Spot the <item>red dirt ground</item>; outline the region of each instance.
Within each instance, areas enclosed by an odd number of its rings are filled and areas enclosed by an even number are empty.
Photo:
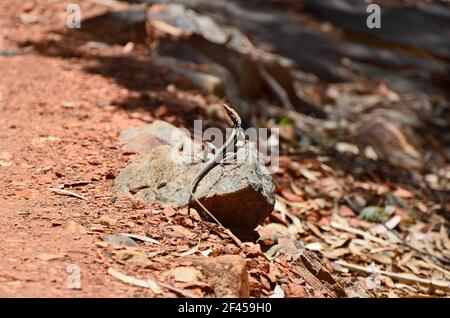
[[[110,176],[117,174],[131,158],[122,154],[116,143],[119,132],[125,128],[144,123],[136,117],[149,118],[148,113],[141,110],[131,114],[126,110],[112,106],[102,107],[112,100],[121,100],[131,96],[131,92],[107,78],[83,71],[90,61],[81,59],[64,59],[32,53],[0,59],[0,160],[14,163],[8,167],[0,167],[0,296],[6,297],[25,296],[37,297],[62,296],[136,296],[152,295],[147,290],[127,286],[108,275],[106,271],[111,260],[105,257],[102,247],[95,245],[99,238],[107,228],[98,224],[98,218],[104,214],[120,220],[115,228],[146,234],[135,218],[150,210],[139,209],[130,201],[118,199],[113,205],[109,188],[112,181]],[[30,2],[0,1],[0,48],[14,50],[20,41],[36,41],[45,37],[50,29],[63,26],[66,18],[65,1],[43,5]],[[86,197],[90,201],[54,194],[48,190],[61,184],[87,180],[87,185],[74,187],[70,189]],[[70,263],[81,267],[82,290],[71,290],[66,287],[67,267]],[[64,225],[71,220],[86,227],[89,235],[76,235],[65,229]],[[82,12],[92,14],[104,11],[105,7],[82,1]],[[19,17],[23,13],[39,15],[39,23],[32,25],[20,23]],[[65,257],[49,261],[38,259],[43,254],[57,254]]]
[[[72,1],[29,1],[1,0],[0,5],[0,51],[15,51],[31,45],[35,50],[18,56],[0,57],[0,297],[132,297],[177,296],[165,288],[162,294],[156,295],[149,289],[128,286],[107,274],[109,266],[133,276],[152,278],[166,283],[166,274],[179,254],[196,246],[200,237],[199,251],[214,246],[213,256],[237,254],[244,256],[249,271],[251,296],[269,296],[277,283],[283,284],[287,297],[324,297],[319,290],[303,288],[305,282],[292,273],[288,265],[270,263],[258,253],[249,258],[229,241],[204,227],[193,218],[186,217],[186,208],[176,211],[169,207],[147,204],[127,198],[114,198],[109,190],[114,178],[135,156],[123,153],[118,144],[118,136],[124,129],[161,119],[182,127],[195,116],[192,103],[182,96],[183,87],[199,99],[204,98],[181,79],[156,66],[145,55],[127,54],[120,45],[97,49],[84,46],[75,51],[58,45],[63,36],[56,31],[64,30],[67,16],[66,5]],[[148,267],[126,266],[115,258],[115,253],[121,250],[103,243],[102,235],[122,232],[145,235],[161,242],[157,247],[140,242],[138,248],[153,256]],[[89,0],[79,0],[83,18],[94,16],[112,9]],[[67,286],[68,268],[73,263],[81,269],[81,289],[72,289]],[[50,189],[62,186],[66,189],[83,196],[88,200],[53,193]],[[189,286],[189,293],[203,297],[212,286]],[[166,87],[174,83],[181,95],[167,93]],[[344,282],[347,286],[355,276],[348,274]],[[74,223],[83,227],[85,232],[76,228],[66,226]],[[56,44],[50,50],[48,43]]]

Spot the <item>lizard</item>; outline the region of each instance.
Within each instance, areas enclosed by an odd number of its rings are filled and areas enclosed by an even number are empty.
[[[228,123],[233,130],[230,136],[221,147],[217,149],[215,155],[207,161],[205,165],[197,172],[192,181],[190,188],[190,194],[189,203],[194,199],[197,203],[226,233],[240,246],[241,242],[231,231],[223,226],[217,219],[197,198],[194,193],[197,186],[200,181],[204,178],[207,173],[219,163],[219,159],[224,158],[227,153],[230,149],[234,147],[237,141],[241,127],[242,122],[240,117],[236,111],[230,106],[226,104],[222,104],[224,111],[225,111]]]

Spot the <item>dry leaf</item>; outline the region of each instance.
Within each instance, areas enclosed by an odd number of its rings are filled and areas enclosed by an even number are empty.
[[[134,234],[124,233],[118,233],[121,235],[128,237],[132,239],[134,239],[138,240],[155,244],[160,244],[160,242],[152,238],[146,236]]]
[[[350,252],[354,255],[358,256],[362,255],[362,252],[360,248],[358,248],[353,239],[349,244],[348,249],[349,247]]]
[[[386,222],[385,221],[385,226],[390,229],[392,230],[393,229],[400,223],[402,219],[401,216],[397,215],[394,216]]]
[[[446,229],[444,225],[442,225],[440,229],[440,235],[443,243],[447,251],[450,251],[450,241],[447,230]]]
[[[411,259],[411,260],[404,264],[404,266],[405,266],[413,272],[414,274],[419,275],[426,273],[426,271],[423,271],[418,268],[418,264],[416,259]]]
[[[391,278],[387,276],[382,275],[381,274],[380,279],[387,287],[391,288],[395,288],[395,284]]]
[[[407,190],[402,188],[399,188],[393,192],[393,196],[394,195],[398,197],[405,198],[410,198],[414,197],[414,194],[411,192]]]
[[[426,278],[421,278],[409,273],[398,273],[390,272],[378,269],[377,267],[372,265],[366,267],[353,264],[340,260],[337,261],[337,263],[352,270],[361,271],[367,273],[378,273],[406,283],[415,285],[420,284],[426,286],[432,286],[446,291],[450,291],[450,282],[447,281],[437,280]],[[401,288],[408,285],[395,284],[397,288]]]
[[[183,257],[195,254],[197,251],[198,253],[199,244],[197,244],[197,245],[186,251],[179,254],[182,258]]]
[[[42,253],[37,256],[37,258],[44,261],[49,261],[63,258],[67,255],[63,254],[58,254]]]
[[[346,235],[334,236],[327,235],[322,238],[326,241],[325,242],[329,244],[332,249],[338,248],[341,247],[347,243],[349,239]]]
[[[316,226],[312,223],[311,222],[307,222],[306,224],[309,229],[318,237],[324,239],[324,236],[317,226]]]
[[[386,241],[380,238],[374,236],[369,233],[359,229],[344,225],[334,221],[331,221],[331,226],[337,229],[343,230],[352,233],[357,234],[365,238],[365,239],[373,241],[379,243],[383,245],[389,245],[389,242]]]
[[[0,159],[0,167],[9,167],[13,165],[13,162],[5,161],[1,161]]]
[[[201,254],[206,257],[210,255],[213,251],[213,249],[211,248],[209,248],[203,251],[200,251]]]
[[[379,263],[388,265],[392,264],[392,258],[384,254],[380,253],[375,253],[373,254],[367,254],[369,257]]]
[[[316,177],[320,176],[320,173],[316,172],[314,172],[310,170],[303,165],[299,165],[299,169],[302,175],[306,178],[312,181],[318,181],[318,178]]]
[[[75,197],[83,200],[88,201],[88,199],[83,196],[72,191],[62,189],[54,188],[50,188],[49,191],[54,192],[54,193],[62,195]]]
[[[304,198],[303,197],[292,193],[286,190],[282,190],[282,193],[281,193],[286,200],[293,202],[303,202],[304,200]]]
[[[407,263],[412,257],[415,253],[416,252],[410,252],[405,254],[404,254],[401,258],[397,265],[403,265]]]
[[[283,290],[280,285],[277,284],[274,289],[273,294],[268,297],[270,298],[285,298],[285,294]]]
[[[322,251],[324,248],[322,243],[318,242],[314,242],[312,243],[306,244],[305,247],[307,249],[315,251]]]
[[[339,248],[337,249],[336,249],[324,252],[323,253],[324,256],[331,259],[337,259],[345,255],[350,253],[350,250],[347,248]]]
[[[110,267],[109,269],[108,267],[108,274],[123,282],[127,283],[131,285],[147,288],[151,289],[153,293],[158,294],[162,294],[162,291],[158,284],[154,281],[149,279],[145,280],[140,279],[130,276],[124,274],[117,271]]]

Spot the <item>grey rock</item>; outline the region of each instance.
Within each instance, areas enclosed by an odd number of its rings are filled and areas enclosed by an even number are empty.
[[[247,143],[247,146],[238,150],[238,158],[248,158],[241,163],[236,164],[216,165],[198,184],[195,193],[197,197],[214,215],[222,224],[231,228],[242,228],[253,229],[265,219],[273,209],[275,203],[274,188],[271,177],[264,165],[257,158],[257,153],[253,143]],[[166,145],[153,149],[150,153],[140,156],[120,173],[113,184],[112,191],[119,195],[131,195],[149,201],[157,201],[164,204],[169,204],[175,207],[185,206],[189,203],[191,182],[195,175],[205,163],[193,163],[187,164],[175,157],[173,147]],[[201,213],[202,209],[192,202],[192,207]],[[251,157],[255,160],[247,160]]]
[[[119,246],[133,247],[137,247],[138,245],[134,240],[124,235],[120,234],[110,234],[112,235],[107,235],[103,237],[104,242],[105,242],[112,245]]]

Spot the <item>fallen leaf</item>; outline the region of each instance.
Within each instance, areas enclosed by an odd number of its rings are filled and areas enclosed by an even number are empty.
[[[197,245],[188,250],[179,254],[181,255],[179,256],[183,257],[195,254],[195,253],[199,251],[198,250],[199,245],[197,243]]]
[[[322,243],[318,242],[315,242],[307,244],[305,246],[306,250],[307,249],[315,251],[322,251],[323,249],[324,248]]]
[[[382,275],[388,276],[393,279],[414,285],[420,284],[428,287],[432,286],[432,287],[441,289],[446,291],[450,291],[450,282],[441,280],[436,280],[428,278],[424,278],[418,277],[412,274],[404,273],[397,273],[381,270],[372,264],[372,265],[366,267],[354,264],[348,263],[338,259],[337,263],[352,270],[365,272],[370,274],[374,273],[378,273]],[[401,288],[400,284],[396,284],[396,288]]]
[[[338,248],[341,247],[347,243],[349,239],[346,235],[334,236],[327,235],[322,238],[326,241],[325,242],[329,244],[332,249]]]
[[[67,101],[63,101],[61,104],[61,107],[68,109],[72,109],[77,108],[78,105],[75,103]]]
[[[343,217],[354,217],[356,215],[352,209],[351,209],[346,205],[340,205],[339,210],[339,215]]]
[[[350,252],[354,255],[359,256],[363,255],[362,250],[362,249],[358,247],[358,244],[356,244],[356,240],[352,240],[349,244],[348,249],[349,247]]]
[[[350,153],[354,155],[358,155],[359,154],[359,150],[357,146],[356,145],[342,142],[340,142],[335,145],[336,149],[341,153]]]
[[[391,288],[395,288],[395,284],[391,278],[387,276],[382,275],[381,274],[380,279],[387,287]]]
[[[324,239],[324,236],[317,226],[316,226],[311,222],[307,222],[306,225],[317,237]]]
[[[68,196],[72,196],[83,200],[88,201],[88,199],[83,196],[72,191],[61,189],[55,188],[51,188],[48,190],[57,194]]]
[[[123,282],[127,283],[131,285],[147,288],[151,289],[153,293],[158,294],[162,294],[162,291],[158,284],[154,281],[150,279],[145,280],[126,275],[117,271],[110,267],[109,269],[108,267],[108,274]]]
[[[59,259],[66,257],[66,255],[64,254],[58,254],[42,253],[37,256],[38,259],[45,261],[49,261]]]
[[[134,234],[124,233],[118,233],[120,234],[128,237],[134,239],[142,241],[147,242],[154,244],[160,244],[160,242],[152,238],[146,236]]]
[[[0,161],[0,167],[9,167],[13,165],[13,162],[5,161]]]
[[[303,165],[299,165],[299,169],[302,175],[306,178],[312,181],[316,181],[318,180],[317,176],[320,176],[320,173],[316,172],[314,172],[310,170]]]
[[[450,249],[450,240],[446,228],[442,225],[440,229],[440,234],[442,242],[447,250],[449,251]]]
[[[397,190],[393,192],[393,196],[394,195],[398,197],[405,198],[410,198],[414,197],[414,194],[411,192],[407,190],[402,188],[398,188]]]
[[[269,296],[269,298],[285,298],[285,294],[281,286],[277,284],[274,289],[272,295]]]
[[[386,222],[385,221],[385,226],[390,229],[392,230],[393,229],[400,223],[402,219],[401,216],[397,215],[394,216]]]
[[[332,259],[337,259],[345,255],[350,253],[350,250],[347,248],[340,248],[331,250],[328,251],[324,251],[323,254],[326,257]]]
[[[200,254],[206,257],[210,255],[213,251],[213,250],[212,248],[208,248],[208,249],[201,251],[200,250]]]
[[[281,194],[282,194],[285,199],[292,202],[303,202],[304,200],[304,198],[303,197],[292,193],[292,192],[285,190],[283,190]]]
[[[377,253],[371,254],[370,253],[365,255],[369,256],[372,259],[379,263],[383,264],[388,265],[392,264],[392,258],[386,255],[381,253]]]
[[[420,275],[424,273],[424,271],[420,270],[417,265],[419,265],[416,263],[416,259],[412,259],[403,265],[405,266],[413,272],[414,274],[419,275]]]

